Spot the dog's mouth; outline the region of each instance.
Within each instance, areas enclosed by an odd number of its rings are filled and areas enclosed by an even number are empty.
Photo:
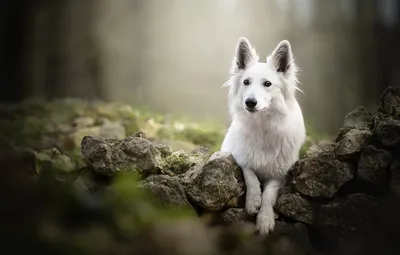
[[[265,111],[267,108],[266,107],[261,109],[257,109],[245,107],[246,111],[248,111],[250,113],[255,113],[261,111]]]
[[[258,111],[257,109],[249,108],[246,107],[246,110],[251,113],[254,113]]]

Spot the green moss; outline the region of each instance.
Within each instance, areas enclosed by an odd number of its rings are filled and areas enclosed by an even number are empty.
[[[156,149],[160,152],[161,156],[161,158],[165,158],[171,155],[172,153],[172,148],[170,146],[163,144],[156,144],[154,145]]]
[[[311,146],[312,144],[306,142],[301,148],[299,153],[299,157],[300,159],[304,157],[307,151]]]
[[[85,162],[82,154],[80,148],[77,148],[77,147],[67,151],[65,153],[74,163],[75,164],[77,169],[78,169],[82,168],[86,166],[86,164]]]
[[[61,172],[70,172],[76,170],[76,165],[74,161],[70,158],[67,156],[60,153],[56,148],[51,148],[53,149],[49,149],[38,152],[35,153],[36,157],[36,169],[37,173],[40,173],[44,168],[48,168]]]
[[[180,174],[184,173],[190,169],[191,165],[188,155],[182,151],[180,152],[175,152],[171,155],[167,156],[163,161],[162,167],[164,172],[165,171],[172,172],[176,174]]]

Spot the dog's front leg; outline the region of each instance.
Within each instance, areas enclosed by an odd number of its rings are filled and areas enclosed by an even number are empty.
[[[262,199],[261,198],[261,190],[260,183],[257,176],[256,175],[251,169],[247,168],[242,168],[246,186],[246,212],[251,215],[256,215],[259,210],[261,206]]]
[[[273,207],[276,201],[279,189],[281,185],[281,180],[273,179],[264,184],[264,190],[262,194],[262,202],[260,210],[257,216],[256,228],[260,234],[267,234],[272,231],[273,231],[275,224],[274,212]]]

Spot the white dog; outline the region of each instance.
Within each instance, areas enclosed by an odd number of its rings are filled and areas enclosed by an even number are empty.
[[[221,147],[221,152],[230,152],[242,169],[246,185],[246,212],[253,215],[258,213],[256,227],[260,234],[266,234],[274,229],[275,223],[273,207],[275,203],[278,191],[287,173],[291,167],[298,159],[300,149],[305,140],[305,127],[301,109],[295,97],[298,82],[296,76],[297,68],[294,62],[290,43],[285,40],[280,42],[271,55],[267,57],[266,63],[257,62],[259,58],[247,39],[242,37],[237,43],[235,57],[232,64],[229,81],[224,85],[229,87],[229,107],[232,121]]]

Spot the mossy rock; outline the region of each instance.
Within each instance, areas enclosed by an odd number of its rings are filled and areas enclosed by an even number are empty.
[[[172,154],[172,148],[169,146],[165,144],[156,144],[154,145],[157,150],[161,153],[161,157],[163,158],[166,158]]]
[[[71,159],[75,164],[77,169],[79,169],[84,167],[87,165],[85,161],[84,160],[83,156],[79,147],[77,147],[67,151],[65,153],[68,157],[72,158]]]
[[[172,154],[166,157],[163,161],[162,168],[164,172],[166,171],[171,172],[175,174],[182,174],[189,170],[191,166],[189,155],[184,152],[184,151],[180,150],[180,151],[173,152]]]
[[[36,159],[36,172],[39,173],[44,169],[47,168],[60,172],[71,172],[75,170],[76,170],[76,165],[74,161],[66,155],[62,154],[61,154],[59,150],[55,148],[50,148],[52,149],[49,149],[38,152],[35,153]]]

